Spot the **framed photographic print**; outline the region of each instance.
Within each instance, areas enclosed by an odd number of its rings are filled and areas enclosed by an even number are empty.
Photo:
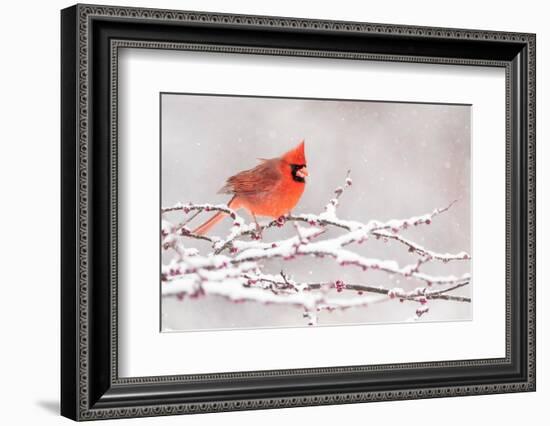
[[[535,35],[531,34],[84,5],[76,5],[61,11],[62,47],[62,395],[61,414],[75,420],[131,417],[527,391],[535,391]]]

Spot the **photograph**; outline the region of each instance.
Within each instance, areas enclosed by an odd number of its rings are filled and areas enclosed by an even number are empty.
[[[378,100],[300,98],[160,92],[160,274],[161,332],[168,332],[326,326],[437,321],[471,321],[473,311],[471,169],[471,105],[384,101]]]

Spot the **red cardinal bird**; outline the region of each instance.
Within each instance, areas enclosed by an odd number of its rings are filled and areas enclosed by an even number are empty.
[[[252,169],[246,170],[228,178],[225,185],[217,193],[233,194],[233,198],[229,201],[228,206],[234,210],[242,208],[247,209],[256,221],[256,215],[277,218],[286,214],[292,210],[301,198],[305,188],[305,178],[308,174],[304,149],[303,139],[298,146],[277,158],[269,159],[260,159],[261,163]],[[219,212],[193,231],[197,234],[204,235],[227,214]]]

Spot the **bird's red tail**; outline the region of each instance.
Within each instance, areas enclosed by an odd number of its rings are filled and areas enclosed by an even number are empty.
[[[204,235],[228,214],[220,211],[213,216],[194,230],[193,229],[193,233],[199,235]],[[235,197],[232,198],[228,204],[228,208],[235,208],[234,204]]]
[[[201,225],[194,230],[193,233],[199,235],[203,235],[205,234],[220,221],[226,216],[226,213],[222,212],[217,212],[217,213]]]

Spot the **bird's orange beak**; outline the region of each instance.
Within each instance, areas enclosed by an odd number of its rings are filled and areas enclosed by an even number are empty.
[[[296,175],[302,178],[309,176],[309,174],[306,167],[303,167],[296,171]]]

